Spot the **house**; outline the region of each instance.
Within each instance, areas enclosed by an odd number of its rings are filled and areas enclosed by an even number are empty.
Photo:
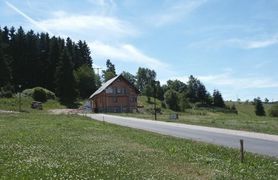
[[[89,97],[90,102],[91,100],[92,111],[97,113],[98,112],[132,112],[137,109],[137,98],[140,92],[139,91],[135,86],[131,83],[121,74],[109,80],[105,83],[96,91]]]

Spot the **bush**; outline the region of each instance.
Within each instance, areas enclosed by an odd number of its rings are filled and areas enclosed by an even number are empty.
[[[274,104],[274,106],[273,104],[269,110],[269,115],[273,117],[278,117],[278,104]]]
[[[56,96],[55,97],[55,93],[53,93],[53,92],[46,89],[44,89],[46,93],[47,99],[50,99],[55,100]]]
[[[5,86],[0,88],[0,98],[11,98],[13,96],[13,92],[11,91],[13,91],[13,87],[9,84]]]
[[[5,98],[3,97],[7,98],[11,98],[13,95],[12,91],[9,90],[7,91],[0,90],[0,98]]]
[[[238,114],[238,112],[234,103],[230,108],[230,111],[235,113]]]
[[[36,87],[38,88],[34,88],[33,97],[33,98],[35,101],[46,102],[47,98],[47,94],[43,88],[42,88]]]
[[[53,93],[53,92],[41,87],[37,87],[30,89],[26,89],[22,92],[23,96],[25,96],[32,97],[34,100],[44,102],[49,99],[51,99],[55,100],[56,96],[55,97],[55,93]],[[35,91],[43,91],[44,91],[45,95],[45,97],[47,98],[41,97],[43,98],[41,99],[45,101],[38,100],[39,99],[41,98],[36,96],[44,96],[44,95],[40,95],[38,94],[34,95]],[[39,94],[40,92],[35,92]],[[44,92],[41,92],[41,94],[42,93]]]

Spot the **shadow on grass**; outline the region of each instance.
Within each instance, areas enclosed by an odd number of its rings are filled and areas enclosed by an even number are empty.
[[[75,109],[82,105],[83,104],[81,104],[78,102],[61,102],[60,100],[61,105],[67,106],[66,107],[71,109]]]

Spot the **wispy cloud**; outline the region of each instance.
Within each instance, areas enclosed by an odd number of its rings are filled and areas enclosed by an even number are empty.
[[[187,0],[185,1],[181,1],[173,3],[173,1],[169,1],[174,4],[172,4],[167,7],[160,13],[152,17],[151,20],[157,26],[161,26],[169,24],[180,21],[198,8],[207,2],[207,0]]]
[[[98,7],[100,15],[101,14],[110,14],[117,8],[117,4],[113,1],[115,0],[88,0],[86,1],[90,2],[93,6]]]
[[[188,45],[188,47],[193,48],[197,48],[214,49],[218,49],[228,47],[232,48],[249,49],[253,49],[266,48],[270,46],[277,45],[278,43],[278,35],[276,34],[274,35],[270,35],[270,37],[263,38],[257,39],[249,37],[243,38],[227,38],[223,39],[214,37],[212,37],[198,41],[192,42],[192,43]]]
[[[53,12],[54,17],[38,22],[39,25],[56,32],[81,33],[79,32],[86,33],[87,36],[91,34],[99,38],[104,37],[108,38],[117,37],[134,36],[138,34],[138,31],[129,23],[125,21],[115,18],[117,17],[98,15],[87,15],[73,14],[69,14],[63,11],[59,11],[57,12]]]
[[[242,77],[237,77],[236,74],[231,71],[229,71],[222,73],[218,74],[202,75],[196,75],[196,77],[206,84],[212,86],[216,88],[223,88],[223,87],[236,90],[245,89],[252,89],[273,88],[278,88],[278,81],[270,77],[258,76],[251,75]],[[189,75],[187,76],[178,76],[170,78],[171,79],[177,79],[187,83]]]
[[[245,47],[248,49],[262,48],[277,44],[278,44],[278,35],[275,35],[271,37],[266,39],[258,40],[256,40],[244,42],[241,43],[245,44],[244,48]]]
[[[169,65],[155,58],[149,56],[145,54],[131,44],[121,44],[114,46],[98,41],[96,41],[92,43],[89,43],[90,48],[95,52],[95,56],[100,58],[103,59],[108,59],[110,58],[118,61],[122,61],[126,62],[145,66],[154,69],[158,69],[163,68],[161,69],[166,69]]]
[[[254,66],[255,69],[259,69],[263,68],[271,63],[273,61],[268,60],[267,61],[263,61],[258,63]]]
[[[200,79],[206,83],[213,85],[220,86],[226,86],[235,89],[252,89],[271,88],[277,88],[278,86],[278,81],[274,79],[267,77],[256,76],[252,76],[236,77],[235,74],[228,72],[227,73],[217,74],[212,75],[198,76]]]
[[[32,24],[37,27],[41,30],[45,32],[48,32],[49,34],[53,34],[49,29],[40,23],[29,16],[25,13],[19,9],[14,5],[7,1],[5,1],[6,5],[10,7],[13,10],[23,17]]]

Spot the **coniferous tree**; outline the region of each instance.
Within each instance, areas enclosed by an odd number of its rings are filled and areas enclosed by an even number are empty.
[[[225,106],[225,104],[221,94],[218,90],[214,90],[213,95],[213,105],[216,107],[220,107],[224,108]]]
[[[132,74],[128,72],[124,71],[123,70],[122,74],[125,78],[127,80],[132,84],[135,85],[136,81],[136,76],[135,76]]]
[[[46,86],[49,90],[54,91],[55,91],[56,84],[55,83],[55,78],[56,66],[58,65],[58,61],[61,55],[62,48],[59,44],[58,40],[56,37],[52,37],[50,41],[49,48],[49,55],[47,59],[48,65],[45,70],[47,71],[46,78]]]
[[[40,52],[39,51],[39,39],[38,35],[35,34],[34,31],[31,30],[27,32],[25,37],[26,39],[25,46],[26,44],[25,51],[24,74],[25,78],[24,79],[25,84],[26,82],[26,87],[30,87],[41,86],[41,82],[42,82],[40,78],[42,77],[42,73],[41,73],[44,66],[42,66],[39,57]]]
[[[15,86],[21,85],[23,89],[27,88],[29,83],[28,76],[28,72],[26,75],[26,71],[28,71],[30,67],[31,66],[28,67],[26,51],[26,35],[22,27],[20,27],[17,31],[14,36],[11,40],[10,50],[13,56],[13,60],[11,65],[12,69],[12,75],[14,79],[14,82]]]
[[[57,95],[60,99],[61,103],[66,104],[64,105],[70,106],[74,105],[75,102],[78,95],[76,80],[75,76],[74,76],[72,60],[69,53],[68,52],[65,48],[60,57],[56,72],[56,93]]]
[[[83,98],[88,98],[92,93],[96,91],[97,87],[96,86],[96,76],[93,69],[91,68],[86,64],[84,64],[76,70],[76,76],[78,84],[78,88],[80,93],[80,96]]]
[[[255,107],[255,114],[258,116],[265,116],[265,112],[263,104],[259,96],[258,98],[254,99]]]
[[[1,41],[0,43],[0,87],[3,87],[9,84],[10,82],[11,84],[11,70],[9,66],[7,57],[8,56],[4,55],[3,50],[1,46]]]
[[[113,65],[112,63],[109,59],[106,61],[106,65],[107,69],[102,71],[103,75],[104,82],[105,82],[111,79],[117,75],[116,72],[114,63]]]
[[[38,44],[38,58],[39,62],[38,64],[40,72],[40,76],[39,81],[40,86],[45,87],[49,89],[49,84],[48,79],[49,73],[51,72],[50,68],[51,64],[49,60],[50,52],[50,38],[48,33],[42,33],[39,35]],[[50,72],[49,71],[50,69]]]
[[[189,78],[188,84],[187,87],[187,94],[189,102],[193,103],[200,102],[200,103],[209,105],[211,104],[210,95],[207,91],[205,87],[201,82],[201,81],[191,75]]]
[[[69,38],[67,38],[66,44],[64,39],[54,36],[50,38],[47,33],[36,33],[31,30],[26,33],[21,26],[17,30],[13,27],[9,28],[4,26],[3,30],[0,26],[1,55],[1,62],[2,64],[0,68],[2,68],[1,73],[3,72],[6,76],[1,76],[3,80],[8,75],[7,71],[7,64],[10,69],[12,79],[8,78],[11,82],[12,86],[17,87],[21,84],[22,89],[29,88],[36,86],[41,86],[53,91],[57,89],[55,81],[55,73],[62,53],[66,48],[72,60],[75,70],[85,64],[91,67],[92,65],[92,59],[90,55],[90,50],[85,41],[79,41],[77,45]],[[96,85],[100,85],[100,78],[96,76]]]
[[[78,62],[76,64],[77,67],[79,67],[84,64],[86,64],[90,67],[92,67],[92,59],[90,55],[91,53],[89,48],[86,42],[85,41],[81,42],[83,41],[78,41],[77,48],[79,50],[78,54],[79,52],[79,58],[80,58]]]

